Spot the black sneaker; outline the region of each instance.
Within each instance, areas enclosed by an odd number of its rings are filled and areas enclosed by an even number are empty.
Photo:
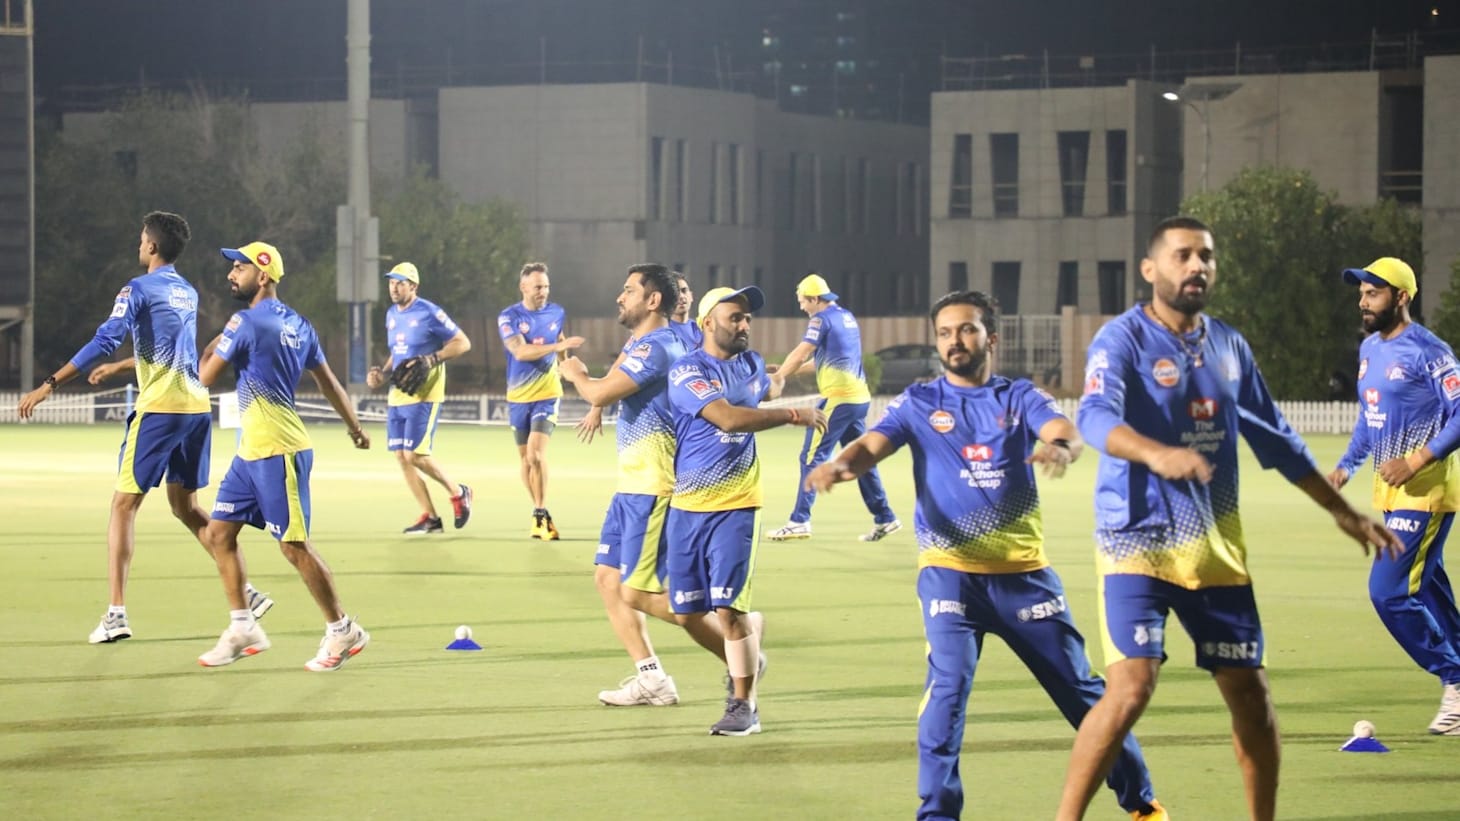
[[[459,484],[459,494],[451,498],[454,514],[454,527],[459,530],[470,520],[473,495],[471,488],[463,484]]]
[[[403,534],[408,535],[421,535],[437,533],[443,533],[444,529],[442,521],[439,517],[435,517],[423,514],[419,520],[414,524],[403,529]]]

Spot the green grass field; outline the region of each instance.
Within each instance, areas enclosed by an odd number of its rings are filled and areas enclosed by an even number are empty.
[[[226,668],[207,671],[194,663],[226,624],[226,607],[212,563],[172,519],[159,493],[141,511],[128,605],[136,639],[93,647],[84,641],[106,605],[104,532],[120,427],[1,428],[0,491],[7,526],[0,540],[0,805],[11,818],[145,818],[218,817],[591,819],[910,818],[916,807],[915,714],[924,674],[912,527],[876,545],[854,540],[871,523],[851,485],[819,501],[811,542],[761,544],[754,605],[767,614],[768,675],[761,692],[763,735],[740,739],[707,736],[722,709],[721,667],[674,628],[658,623],[651,632],[683,698],[676,708],[610,709],[596,703],[596,693],[632,671],[601,613],[589,568],[602,513],[614,486],[612,441],[583,446],[562,430],[550,446],[550,504],[565,539],[543,544],[526,538],[529,508],[507,431],[452,427],[440,434],[437,453],[454,476],[476,488],[477,509],[468,529],[423,539],[397,535],[416,515],[378,425],[376,451],[354,452],[340,427],[316,427],[313,538],[332,566],[346,607],[373,633],[369,648],[338,674],[305,672],[322,630],[321,617],[271,539],[249,529],[243,538],[253,580],[279,602],[265,621],[274,649]],[[1365,560],[1299,492],[1247,462],[1242,506],[1285,745],[1281,818],[1456,818],[1460,739],[1426,736],[1441,688],[1394,645],[1367,603]],[[1053,814],[1073,733],[1013,656],[991,639],[974,685],[963,764],[969,818],[1040,818]],[[1173,628],[1171,657],[1152,708],[1138,727],[1160,798],[1181,821],[1245,817],[1224,707],[1208,676],[1193,667],[1189,640]],[[1094,453],[1063,481],[1042,486],[1050,553],[1086,635],[1096,629],[1090,524]],[[762,435],[768,526],[779,525],[791,508],[797,436],[783,431]],[[900,453],[883,466],[890,495],[905,524],[913,518],[910,461]],[[1381,756],[1336,752],[1360,717],[1372,720],[1393,753]],[[473,625],[482,653],[444,652],[460,622]],[[234,438],[226,431],[215,437],[214,482],[226,469]],[[1089,818],[1124,818],[1107,790],[1097,797]],[[1316,439],[1320,463],[1331,464],[1342,443]],[[1350,493],[1366,506],[1363,480]]]

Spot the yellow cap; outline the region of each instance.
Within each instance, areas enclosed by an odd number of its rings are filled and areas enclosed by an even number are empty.
[[[222,256],[234,261],[251,263],[260,269],[271,279],[276,282],[280,281],[284,275],[284,270],[281,256],[275,246],[259,241],[255,241],[236,249],[220,249]]]
[[[1405,292],[1413,299],[1418,291],[1417,281],[1411,266],[1396,257],[1384,257],[1374,261],[1363,269],[1346,269],[1343,273],[1344,280],[1350,284],[1355,285],[1362,281],[1370,284],[1391,286]]]
[[[702,296],[698,306],[698,320],[702,323],[710,311],[717,305],[743,295],[747,298],[749,312],[754,312],[761,309],[764,305],[764,293],[757,287],[753,285],[738,289],[726,287],[719,287],[712,289]]]
[[[820,274],[812,273],[802,279],[795,290],[798,296],[821,298],[829,302],[839,300],[838,295],[831,290],[827,281]]]
[[[385,276],[386,278],[400,280],[409,282],[419,285],[419,276],[417,268],[413,263],[407,262],[401,262],[392,268]]]

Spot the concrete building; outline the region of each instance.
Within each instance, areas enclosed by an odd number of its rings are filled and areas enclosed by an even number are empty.
[[[1428,57],[1424,64],[1423,102],[1425,114],[1423,129],[1423,237],[1425,258],[1421,281],[1422,292],[1432,295],[1427,304],[1438,305],[1437,296],[1449,288],[1452,263],[1460,259],[1460,113],[1460,56]],[[1460,340],[1448,340],[1453,344],[1460,344]]]
[[[787,114],[750,95],[643,83],[444,88],[439,94],[440,174],[467,202],[501,198],[523,208],[536,254],[551,265],[555,299],[573,313],[599,314],[611,308],[627,264],[654,260],[684,269],[698,294],[717,285],[759,284],[768,294],[767,315],[795,315],[794,285],[809,269],[822,272],[852,310],[869,316],[921,311],[927,303],[927,128]]]
[[[1128,306],[1142,283],[1137,272],[1146,235],[1157,220],[1171,213],[1180,201],[1180,123],[1178,110],[1160,97],[1170,87],[1139,80],[1115,87],[941,92],[933,95],[931,134],[931,284],[933,293],[972,287],[995,295],[1007,315],[1052,315],[1071,305],[1080,313],[1113,314]]]

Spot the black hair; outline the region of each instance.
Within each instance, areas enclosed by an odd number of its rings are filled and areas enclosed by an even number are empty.
[[[168,264],[179,258],[191,237],[190,227],[184,218],[174,213],[153,210],[143,217],[143,230],[151,241],[156,245],[156,254]]]
[[[548,267],[545,263],[539,262],[529,262],[522,267],[519,278],[523,279],[536,272],[542,272],[546,274],[548,271]]]
[[[946,294],[935,302],[930,311],[930,320],[935,326],[939,313],[945,308],[952,305],[971,305],[981,310],[981,321],[987,333],[994,334],[998,333],[998,303],[996,299],[982,292],[973,290],[963,290]]]
[[[645,291],[646,298],[651,293],[658,292],[661,298],[657,312],[667,317],[672,315],[678,300],[678,292],[676,274],[664,265],[652,263],[643,263],[630,266],[629,274],[637,274]]]
[[[1150,257],[1154,252],[1157,245],[1163,240],[1166,233],[1171,230],[1190,230],[1210,233],[1210,228],[1198,219],[1188,216],[1177,215],[1163,219],[1154,227],[1149,237],[1147,248],[1147,256]]]

